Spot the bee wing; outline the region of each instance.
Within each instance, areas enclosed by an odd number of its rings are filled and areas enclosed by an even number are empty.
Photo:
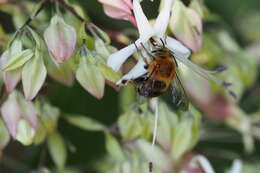
[[[179,77],[178,70],[177,68],[176,73],[176,75],[174,79],[173,80],[171,88],[172,98],[173,103],[182,110],[185,111],[187,111],[189,106],[189,101],[188,97],[186,93]]]

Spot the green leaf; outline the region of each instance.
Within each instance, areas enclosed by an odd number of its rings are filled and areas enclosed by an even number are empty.
[[[101,72],[105,78],[106,79],[110,81],[115,83],[121,78],[121,74],[120,73],[115,71],[110,67],[102,63],[98,63],[98,65],[97,63],[98,67],[101,71]]]
[[[48,139],[47,143],[48,145],[48,149],[53,160],[56,166],[60,169],[64,168],[66,161],[67,157],[67,153],[65,144],[64,140],[60,134],[56,132],[49,136]]]
[[[23,144],[23,145],[27,146],[32,144],[33,142],[34,137],[36,132],[31,126],[28,121],[27,121],[23,119],[21,119],[18,124],[16,140],[17,140]]]
[[[5,71],[9,71],[14,70],[24,65],[29,59],[33,57],[33,53],[32,50],[28,49],[14,54],[11,54],[11,55],[7,61],[5,65],[4,63],[2,70]]]
[[[146,160],[147,161],[147,165],[148,167],[148,162],[152,162],[155,166],[155,167],[159,167],[160,169],[165,168],[168,166],[170,160],[168,158],[165,152],[160,148],[156,146],[153,147],[149,142],[139,139],[136,143],[137,148]]]
[[[34,40],[35,40],[37,50],[38,48],[40,51],[43,47],[42,48],[43,44],[42,46],[43,41],[39,35],[39,34],[34,31],[33,29],[28,26],[27,27],[27,28],[30,32]]]
[[[95,131],[102,131],[107,128],[106,127],[98,122],[88,117],[79,115],[70,115],[66,116],[66,118],[69,123],[74,125],[84,130]]]
[[[174,129],[174,128],[178,123],[178,118],[176,114],[171,110],[169,108],[166,104],[167,103],[159,102],[159,108],[158,112],[159,112],[158,130],[158,136],[160,136],[159,140],[160,139],[162,143],[168,143],[170,144],[172,140]]]
[[[78,68],[76,72],[76,78],[82,86],[83,87],[91,94],[97,98],[100,99],[102,98],[104,94],[105,80],[99,68],[94,64],[89,61],[94,61],[91,54],[92,53],[88,53],[87,56],[81,54],[80,59],[80,63]]]
[[[98,54],[99,55],[103,58],[105,59],[103,60],[107,60],[107,59],[110,54],[109,49],[108,51],[107,47],[104,42],[100,39],[96,39],[95,42],[95,48]]]
[[[12,56],[21,52],[22,52],[22,41],[18,38],[16,39],[12,42],[12,43],[10,47],[10,52],[11,56]]]
[[[190,117],[186,117],[181,121],[180,121],[179,125],[175,127],[175,130],[173,136],[173,140],[171,149],[171,153],[172,157],[176,160],[180,158],[184,152],[191,148],[189,148],[191,143],[192,137],[191,131],[192,125],[192,121]]]
[[[41,144],[45,139],[47,135],[47,132],[46,127],[45,129],[41,121],[38,121],[38,127],[35,135],[33,140],[34,144]]]
[[[47,59],[48,60],[47,65],[47,67],[48,75],[55,80],[67,86],[72,86],[74,82],[74,75],[72,70],[69,64],[69,60],[64,62],[64,63],[58,65],[60,66],[56,66],[49,56]]]
[[[120,145],[114,136],[112,136],[109,132],[105,132],[106,140],[106,148],[109,153],[112,157],[118,161],[123,161],[125,158],[123,151]]]
[[[122,135],[124,139],[130,140],[128,139],[133,139],[141,135],[142,131],[142,128],[140,120],[140,114],[137,113],[139,112],[133,111],[129,111],[122,115],[121,115],[118,121],[119,128]]]
[[[60,114],[60,110],[58,108],[51,105],[44,100],[37,100],[35,103],[37,111],[38,116],[41,121],[43,126],[49,134],[53,132],[56,128],[57,126],[57,122]]]
[[[0,119],[0,150],[1,150],[9,143],[10,139],[10,135],[1,117]]]
[[[119,101],[120,105],[120,108],[121,112],[125,112],[129,110],[129,107],[135,104],[137,99],[137,97],[136,99],[137,93],[133,85],[128,85],[124,87],[120,90],[119,96],[120,102]]]
[[[199,112],[192,106],[189,107],[191,114],[193,115],[192,130],[191,128],[192,132],[192,137],[190,145],[190,148],[194,147],[198,141],[200,136],[201,119],[201,116],[200,112]]]
[[[42,54],[36,48],[35,55],[29,62],[25,63],[27,64],[23,67],[22,74],[22,79],[23,89],[26,99],[31,100],[35,97],[41,88],[45,80],[47,73],[47,71],[44,64]]]
[[[97,35],[98,33],[98,36],[106,43],[104,44],[108,44],[106,45],[110,44],[111,41],[109,36],[108,36],[106,32],[105,32],[95,25],[91,25],[93,26],[93,29],[95,29]]]

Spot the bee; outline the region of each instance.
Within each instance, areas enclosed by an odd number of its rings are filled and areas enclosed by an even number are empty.
[[[189,101],[183,86],[179,77],[178,68],[178,64],[173,54],[169,49],[165,47],[165,42],[161,39],[162,45],[157,43],[153,38],[150,38],[150,42],[154,49],[150,52],[142,45],[147,54],[153,59],[148,63],[144,56],[142,56],[146,64],[145,69],[147,69],[147,73],[133,80],[133,81],[137,87],[137,91],[140,95],[148,98],[157,97],[161,95],[170,89],[172,97],[173,103],[184,111],[188,110]]]

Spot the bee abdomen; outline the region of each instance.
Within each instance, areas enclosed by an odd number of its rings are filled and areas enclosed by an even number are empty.
[[[167,85],[166,84],[164,81],[156,80],[154,80],[152,84],[153,88],[158,89],[162,89],[166,88]]]

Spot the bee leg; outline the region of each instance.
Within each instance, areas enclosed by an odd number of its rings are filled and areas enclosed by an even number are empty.
[[[160,38],[160,40],[162,43],[163,48],[165,48],[165,44],[166,42],[164,42],[162,38]],[[165,40],[166,41],[166,38]]]
[[[141,83],[142,83],[148,80],[149,79],[148,76],[142,76],[140,77],[139,77],[135,79],[133,79],[134,82],[138,84]]]
[[[125,85],[130,81],[128,80],[123,79],[119,81],[115,84],[118,86],[124,86]]]
[[[141,45],[147,54],[154,59],[156,58],[147,50],[143,44],[142,42]]]
[[[139,50],[136,44],[137,43],[134,43],[137,50],[139,54],[140,54],[144,61],[146,65],[145,67],[147,66],[148,67],[148,63],[149,64],[146,58],[145,58],[140,50],[140,48]],[[146,69],[148,69],[146,68],[144,68]]]

